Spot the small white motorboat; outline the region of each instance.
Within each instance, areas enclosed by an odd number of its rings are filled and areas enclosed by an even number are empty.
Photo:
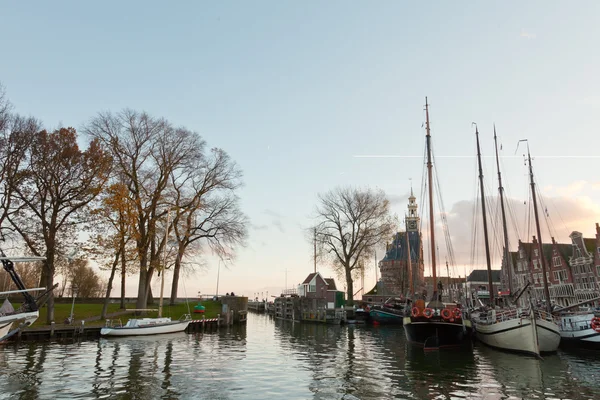
[[[187,314],[180,319],[173,321],[170,317],[152,318],[130,319],[125,325],[121,325],[120,320],[107,320],[106,325],[100,332],[101,336],[126,336],[151,335],[180,332],[184,331],[188,326],[191,321],[191,316]]]

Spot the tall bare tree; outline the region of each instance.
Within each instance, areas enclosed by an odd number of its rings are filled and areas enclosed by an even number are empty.
[[[353,278],[361,265],[360,261],[372,254],[376,246],[385,241],[394,231],[396,224],[394,218],[390,215],[389,204],[384,192],[380,190],[349,188],[338,188],[318,196],[319,201],[316,210],[316,231],[318,251],[322,256],[328,257],[334,269],[346,279],[347,296],[349,305],[353,305]]]
[[[19,235],[33,255],[45,257],[42,272],[42,280],[48,290],[54,286],[54,278],[56,270],[55,259],[59,254],[63,254],[68,242],[74,241],[75,227],[86,222],[89,216],[88,207],[100,192],[109,175],[111,160],[101,147],[98,141],[93,140],[85,151],[80,150],[77,141],[77,134],[74,128],[62,128],[53,132],[41,131],[33,132],[30,128],[33,122],[24,121],[23,125],[26,129],[12,129],[7,140],[10,161],[4,177],[8,195],[4,208],[4,216],[11,229]],[[47,324],[54,320],[54,300],[52,294],[48,301]]]
[[[235,247],[244,245],[247,234],[247,218],[240,210],[235,192],[241,185],[242,172],[226,153],[220,149],[212,149],[209,154],[205,154],[202,147],[201,157],[187,167],[178,171],[172,175],[172,185],[175,195],[175,205],[172,231],[177,245],[174,262],[173,277],[170,302],[174,304],[177,297],[180,273],[185,256],[189,257],[201,251],[204,246],[222,258],[235,258]]]
[[[126,109],[118,114],[107,113],[99,114],[86,127],[86,133],[104,143],[111,151],[120,177],[128,190],[128,200],[133,206],[135,218],[132,234],[135,242],[139,264],[139,278],[137,308],[146,308],[151,291],[150,284],[154,272],[163,270],[166,266],[163,254],[168,241],[167,231],[176,233],[178,240],[178,261],[180,265],[184,253],[191,249],[192,237],[204,234],[225,245],[223,230],[208,230],[209,224],[200,225],[207,217],[201,219],[202,211],[213,210],[211,215],[220,213],[221,219],[226,213],[220,209],[230,210],[228,216],[234,215],[237,202],[229,198],[228,206],[221,204],[221,208],[209,207],[209,200],[216,201],[217,196],[210,197],[206,192],[213,187],[225,190],[234,183],[218,183],[227,180],[228,168],[237,174],[237,168],[223,153],[217,152],[225,162],[211,162],[204,154],[205,144],[198,134],[184,128],[174,128],[168,121]],[[186,228],[188,237],[179,229],[189,218],[191,228]],[[197,192],[203,190],[202,183],[206,179],[205,191],[198,199]],[[210,169],[215,164],[219,174],[212,173]],[[215,224],[221,223],[214,217]],[[209,233],[201,232],[202,227]]]

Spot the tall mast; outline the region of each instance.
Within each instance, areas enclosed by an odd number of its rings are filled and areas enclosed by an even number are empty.
[[[544,289],[544,293],[546,301],[546,308],[549,313],[551,313],[552,309],[550,301],[550,297],[547,279],[546,276],[546,262],[545,257],[542,251],[542,242],[537,205],[537,200],[535,188],[534,178],[529,148],[527,145],[528,149],[528,158],[530,177],[530,183],[532,192],[532,196],[534,209],[534,213],[536,225],[536,229],[538,238],[538,251],[541,261],[543,277]]]
[[[408,229],[406,229],[406,238],[407,260],[407,272],[409,284],[409,293],[410,297],[414,296],[414,288],[412,271],[411,250],[410,248],[409,233]]]
[[[314,273],[318,272],[317,271],[317,233],[317,229],[315,226],[314,231]]]
[[[480,147],[478,130],[476,125],[477,158],[478,160],[479,171],[480,191],[481,195],[482,211],[485,247],[487,268],[488,272],[488,284],[490,300],[490,304],[493,308],[494,304],[494,291],[493,286],[491,265],[489,245],[487,225],[487,221],[484,190],[483,173],[482,169]]]
[[[510,296],[513,296],[512,267],[512,263],[510,258],[509,248],[508,235],[504,203],[504,191],[501,178],[501,174],[499,162],[497,140],[496,130],[494,125],[494,133],[495,151],[499,185],[499,192],[501,209],[502,221],[503,225],[504,245],[504,257],[506,261],[506,267],[508,274],[508,278],[509,290]]]
[[[429,205],[430,223],[431,247],[432,276],[433,282],[433,299],[437,301],[437,287],[436,264],[436,254],[434,228],[433,199],[433,195],[432,188],[433,184],[432,173],[431,148],[431,140],[428,107],[427,96],[426,98],[426,134],[427,156],[428,182]]]

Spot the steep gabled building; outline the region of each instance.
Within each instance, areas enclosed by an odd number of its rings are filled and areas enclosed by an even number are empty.
[[[543,288],[542,257],[546,260],[546,275],[551,299],[559,305],[566,306],[600,296],[600,287],[598,283],[600,276],[600,226],[596,223],[596,238],[584,238],[580,232],[575,231],[570,234],[571,244],[565,244],[557,243],[553,237],[551,243],[543,244],[542,249],[542,255],[538,254],[538,242],[534,235],[532,243],[526,243],[519,241],[519,248],[515,255],[515,264],[514,277],[515,291],[523,287],[527,282],[531,282],[535,296],[539,301],[544,298]]]

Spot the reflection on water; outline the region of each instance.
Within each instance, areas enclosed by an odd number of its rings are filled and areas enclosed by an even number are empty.
[[[0,398],[15,399],[258,399],[452,399],[468,398],[483,399],[560,398],[577,399],[600,398],[600,353],[559,353],[540,360],[497,351],[478,345],[461,350],[424,353],[422,349],[406,344],[402,327],[339,326],[295,323],[270,319],[266,316],[251,314],[246,327],[238,327],[212,334],[190,335],[183,333],[152,337],[104,339],[70,344],[51,343],[11,345],[0,348]]]

